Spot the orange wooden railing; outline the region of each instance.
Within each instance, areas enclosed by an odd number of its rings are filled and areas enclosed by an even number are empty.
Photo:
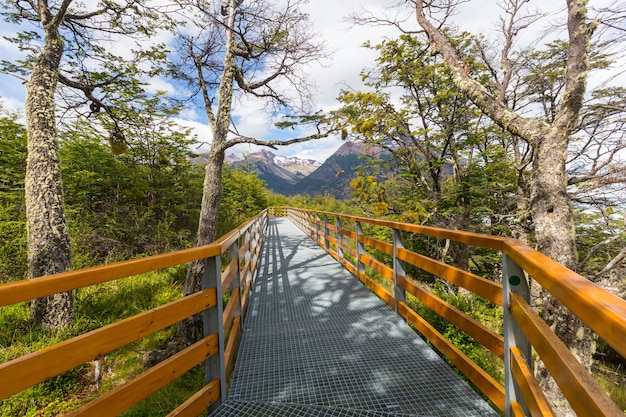
[[[217,405],[226,398],[226,376],[232,366],[241,330],[241,320],[246,311],[250,292],[267,226],[268,214],[266,210],[210,245],[102,266],[0,285],[0,307],[161,269],[198,260],[205,261],[205,276],[201,291],[153,309],[4,363],[0,365],[0,400],[96,358],[196,314],[202,314],[205,332],[203,339],[149,369],[134,379],[114,388],[80,407],[69,415],[75,416],[98,415],[117,415],[155,392],[195,366],[204,362],[206,385],[173,411],[170,416],[194,416]],[[230,296],[227,305],[223,305],[223,297],[229,290]],[[228,258],[228,265],[222,268],[222,255]]]
[[[205,334],[202,340],[151,368],[133,380],[117,387],[74,411],[72,415],[116,415],[137,403],[199,363],[205,362],[206,385],[172,412],[171,416],[197,415],[208,408],[213,408],[226,398],[226,376],[232,366],[267,224],[268,215],[287,216],[401,315],[423,335],[488,398],[508,415],[554,415],[532,373],[532,347],[544,362],[573,408],[581,416],[624,416],[529,305],[528,277],[532,277],[582,320],[620,354],[626,357],[626,302],[516,240],[395,222],[291,208],[270,208],[210,245],[104,266],[0,285],[0,307],[197,260],[205,260],[205,278],[202,291],[0,365],[0,400],[198,313],[204,316]],[[501,252],[503,261],[503,285],[404,248],[401,234],[414,234],[455,241]],[[504,309],[504,334],[498,334],[433,294],[405,273],[405,264],[413,265],[453,284],[464,288]],[[502,359],[505,366],[505,385],[501,385],[406,304],[407,293],[413,296]],[[390,241],[376,239],[363,232],[364,224],[389,229]],[[367,274],[365,266],[390,280],[392,291],[380,285]],[[393,256],[390,265],[372,255],[374,250]],[[223,296],[231,291],[227,306],[222,305]]]
[[[517,240],[382,220],[293,208],[274,208],[270,214],[288,217],[411,324],[426,338],[488,398],[508,416],[544,416],[555,415],[532,372],[532,349],[541,358],[572,408],[580,416],[625,416],[540,317],[530,306],[528,281],[531,277],[603,339],[621,355],[626,358],[626,302]],[[433,238],[445,239],[500,252],[503,260],[502,285],[402,247],[402,234],[416,234]],[[433,294],[405,273],[405,264],[410,264],[490,301],[504,310],[504,333],[498,334]],[[505,361],[505,385],[501,385],[419,315],[406,302],[407,292]],[[364,224],[386,229],[391,237],[388,242],[374,238],[363,232]],[[391,290],[380,285],[367,274],[365,266],[389,280]],[[387,264],[373,255],[377,250],[392,256],[392,261]]]

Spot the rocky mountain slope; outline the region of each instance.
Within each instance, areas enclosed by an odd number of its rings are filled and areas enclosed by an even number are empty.
[[[367,151],[365,143],[351,141],[345,143],[323,163],[313,160],[278,156],[267,150],[248,154],[241,158],[231,154],[226,157],[226,163],[236,167],[251,169],[255,171],[261,180],[265,181],[269,189],[284,195],[305,194],[313,195],[326,194],[342,199],[350,198],[351,190],[349,184],[358,168],[363,162],[360,156],[372,153],[371,149]],[[202,164],[206,159],[199,157],[194,159],[194,163]]]

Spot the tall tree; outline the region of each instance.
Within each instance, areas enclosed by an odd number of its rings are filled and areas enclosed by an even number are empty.
[[[126,60],[107,51],[106,45],[116,40],[115,36],[139,37],[151,35],[157,26],[167,21],[166,17],[158,15],[154,9],[149,9],[142,0],[132,0],[126,3],[104,2],[90,8],[73,0],[63,0],[59,2],[18,0],[6,1],[2,14],[6,21],[25,27],[25,23],[34,24],[35,31],[22,30],[12,40],[25,54],[25,58],[14,62],[1,61],[2,70],[22,78],[26,86],[25,110],[28,144],[28,154],[25,185],[28,240],[28,276],[32,278],[66,271],[71,268],[71,249],[63,198],[57,127],[57,100],[61,98],[86,113],[98,113],[101,109],[110,121],[112,143],[123,142],[122,123],[127,111],[120,111],[109,100],[109,95],[115,96],[115,88],[142,90],[137,80],[140,71],[136,65],[139,59],[158,57],[154,52],[138,51],[133,59]],[[31,316],[38,323],[51,330],[58,330],[70,324],[73,313],[73,293],[62,293],[36,300],[31,303]]]
[[[196,241],[196,245],[208,244],[216,238],[222,190],[222,173],[225,151],[235,145],[245,143],[271,147],[282,146],[324,137],[330,133],[325,118],[318,115],[305,116],[299,120],[315,125],[316,132],[307,136],[284,141],[274,140],[264,140],[240,134],[232,116],[233,99],[245,96],[260,99],[276,111],[292,107],[302,109],[310,96],[311,84],[302,71],[308,63],[322,59],[326,56],[324,48],[308,24],[307,16],[298,10],[305,0],[289,0],[280,4],[263,0],[229,0],[220,4],[200,5],[201,19],[196,21],[199,30],[192,35],[181,34],[181,50],[185,54],[188,72],[185,76],[201,96],[211,128],[212,137],[206,168],[200,217]],[[189,294],[199,290],[203,271],[203,262],[190,263],[183,293]],[[199,318],[181,323],[179,332],[185,343],[191,343],[196,339],[201,328]]]
[[[530,191],[530,206],[537,249],[569,268],[576,269],[578,265],[578,258],[572,202],[568,194],[568,152],[573,135],[579,124],[579,119],[585,96],[587,79],[590,68],[591,37],[599,22],[588,20],[587,0],[567,0],[567,29],[568,39],[561,50],[561,60],[566,63],[562,75],[552,68],[542,74],[548,77],[556,77],[562,81],[556,90],[553,82],[545,83],[546,79],[533,79],[532,84],[536,91],[545,99],[540,102],[546,111],[541,117],[533,118],[513,108],[505,98],[509,81],[512,77],[509,52],[517,30],[512,30],[507,33],[501,59],[503,71],[499,89],[493,92],[466,70],[465,62],[457,54],[441,29],[441,22],[437,23],[436,10],[419,0],[414,2],[417,22],[424,30],[432,45],[433,52],[441,54],[452,71],[454,81],[458,88],[497,124],[515,136],[521,138],[531,146],[533,151]],[[556,333],[571,349],[583,365],[590,366],[594,342],[593,337],[580,321],[548,294],[543,294],[542,307],[543,317]],[[562,397],[544,367],[540,366],[538,370],[539,377],[554,404],[565,413]],[[520,11],[525,2],[514,0],[507,0],[506,5],[511,16]],[[453,1],[447,1],[448,10],[455,5]]]
[[[507,226],[505,213],[509,213],[516,208],[509,203],[513,188],[504,178],[510,178],[510,184],[514,184],[514,172],[510,169],[511,149],[500,141],[498,129],[476,109],[468,98],[458,91],[452,81],[450,71],[439,55],[430,54],[427,43],[413,35],[405,34],[394,40],[386,40],[373,47],[379,54],[374,68],[362,72],[362,79],[371,91],[365,92],[343,91],[339,99],[344,106],[334,114],[353,128],[350,133],[371,146],[387,150],[382,159],[389,159],[388,169],[381,169],[383,160],[376,161],[378,173],[362,172],[365,176],[354,181],[357,196],[373,207],[377,215],[388,214],[404,220],[457,229],[502,233]],[[451,38],[455,48],[466,60],[468,69],[489,78],[486,67],[480,62],[480,51],[473,37],[462,34]],[[440,248],[453,258],[458,267],[467,267],[468,259],[467,246],[453,244]],[[492,220],[488,226],[484,221],[486,216]]]

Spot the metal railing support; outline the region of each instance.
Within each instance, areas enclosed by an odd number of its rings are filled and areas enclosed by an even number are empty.
[[[365,254],[365,249],[364,244],[359,240],[360,236],[364,234],[362,230],[361,222],[357,221],[355,223],[355,235],[356,263],[358,278],[361,279],[361,274],[365,273],[364,264],[360,261],[361,254]]]
[[[330,247],[329,236],[328,221],[328,217],[325,213],[323,216],[323,235],[324,249],[328,250]]]
[[[216,306],[209,309],[204,310],[202,314],[203,320],[203,332],[205,337],[211,334],[218,334],[218,353],[208,358],[205,362],[205,385],[215,379],[219,379],[220,383],[220,399],[211,406],[210,410],[217,408],[221,402],[226,401],[226,389],[227,385],[225,363],[225,351],[223,317],[223,304],[221,278],[221,268],[220,255],[205,259],[205,267],[202,282],[202,289],[215,288],[217,296],[216,299]]]
[[[398,285],[398,276],[404,277],[406,276],[405,267],[405,263],[397,257],[397,248],[404,248],[402,241],[401,232],[397,229],[393,229],[393,238],[392,236],[393,244],[393,275],[394,297],[394,309],[397,314],[398,312],[398,305],[400,301],[406,303],[406,291]]]
[[[335,218],[336,234],[337,250],[337,254],[340,259],[344,259],[343,247],[342,249],[343,241],[343,234],[340,233],[340,229],[342,228],[342,222],[339,216]]]
[[[530,368],[533,370],[531,345],[522,331],[513,318],[510,313],[510,293],[513,292],[519,294],[528,302],[530,302],[530,291],[528,281],[524,271],[507,255],[503,253],[503,279],[504,325],[504,354],[505,376],[505,411],[507,417],[512,416],[511,403],[515,402],[519,403],[526,414],[529,415],[529,410],[512,373],[511,364],[511,348],[517,347]]]
[[[230,284],[231,298],[234,290],[238,288],[238,301],[234,316],[234,317],[241,316],[242,308],[242,304],[243,286],[241,282],[240,266],[239,251],[239,238],[229,247],[228,254],[229,265],[233,259],[236,259],[236,269],[235,274]]]

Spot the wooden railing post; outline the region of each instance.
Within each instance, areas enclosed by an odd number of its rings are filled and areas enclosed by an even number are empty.
[[[505,254],[503,254],[503,277],[502,281],[503,287],[504,323],[504,354],[505,376],[505,411],[507,417],[512,416],[511,403],[518,402],[526,414],[529,415],[529,411],[518,385],[512,373],[511,360],[511,348],[518,348],[530,369],[533,369],[531,346],[523,332],[510,314],[510,293],[513,292],[519,294],[528,302],[530,301],[530,292],[528,282],[526,278],[525,273],[514,261]]]
[[[216,306],[209,309],[204,310],[202,314],[203,320],[203,326],[204,338],[213,333],[218,335],[218,353],[208,358],[205,362],[205,385],[215,379],[219,379],[220,383],[220,399],[211,406],[210,410],[217,408],[221,402],[226,401],[226,389],[227,385],[225,363],[225,353],[223,317],[223,306],[221,278],[221,268],[220,255],[205,259],[205,268],[202,281],[202,289],[215,288],[217,296],[216,299]]]
[[[364,234],[362,230],[361,222],[357,221],[355,223],[355,241],[356,257],[357,277],[360,281],[362,279],[361,275],[365,273],[364,265],[360,259],[361,254],[365,254],[365,249],[363,243],[359,241],[360,236]]]
[[[397,257],[397,248],[404,248],[402,241],[400,229],[393,229],[393,274],[394,296],[394,309],[397,314],[398,312],[398,305],[400,301],[406,303],[406,295],[405,290],[398,285],[398,276],[402,277],[406,276],[405,269],[405,263]]]

